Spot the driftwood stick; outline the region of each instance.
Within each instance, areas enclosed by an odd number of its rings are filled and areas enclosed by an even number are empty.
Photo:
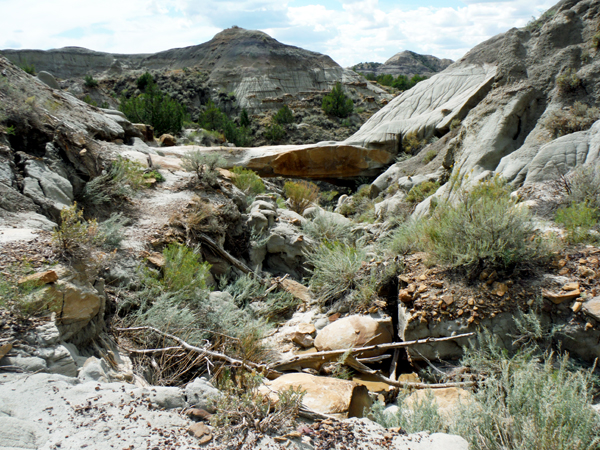
[[[352,355],[345,358],[344,364],[362,373],[374,376],[381,381],[395,387],[407,389],[436,389],[452,387],[470,387],[475,385],[475,382],[456,382],[448,383],[430,384],[424,383],[402,382],[396,381],[384,376],[380,371],[371,369],[358,361]]]
[[[391,355],[387,354],[382,355],[368,358],[357,358],[358,361],[362,363],[373,363],[382,361],[391,357]]]
[[[141,327],[121,328],[114,328],[118,331],[151,331],[173,340],[180,344],[185,349],[199,354],[203,356],[210,357],[226,362],[234,366],[242,367],[249,370],[253,369],[263,371],[268,378],[276,378],[282,374],[266,365],[262,364],[258,364],[248,361],[243,361],[233,358],[221,353],[212,351],[205,348],[197,347],[189,344],[179,337],[169,334],[150,326],[139,326]]]
[[[180,350],[184,348],[181,346],[175,346],[171,347],[168,347],[156,349],[135,349],[123,348],[130,353],[144,354],[151,353],[156,353],[165,352],[171,350]]]
[[[347,352],[351,355],[377,350],[384,350],[397,349],[416,345],[450,341],[473,336],[475,333],[471,332],[458,335],[440,338],[428,338],[409,341],[384,344],[380,344],[364,347],[350,349],[334,350],[318,352],[304,355],[295,356],[287,360],[278,362],[271,365],[272,368],[279,371],[286,370],[293,370],[304,363],[324,363],[332,359],[340,356]]]

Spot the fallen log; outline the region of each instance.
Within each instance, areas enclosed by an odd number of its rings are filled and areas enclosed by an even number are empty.
[[[440,338],[428,338],[411,341],[381,344],[357,348],[336,350],[325,351],[302,355],[295,356],[287,360],[274,363],[270,367],[275,370],[279,371],[292,370],[297,370],[302,367],[308,367],[322,364],[327,362],[346,353],[350,355],[358,354],[375,350],[384,350],[397,349],[417,345],[441,342],[455,340],[474,336],[475,333],[471,332],[458,335]]]

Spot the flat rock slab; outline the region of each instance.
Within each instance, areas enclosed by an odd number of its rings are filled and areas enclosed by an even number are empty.
[[[595,297],[583,303],[582,311],[596,320],[600,321],[600,297]]]

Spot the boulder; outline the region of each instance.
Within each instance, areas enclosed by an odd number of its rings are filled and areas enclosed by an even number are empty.
[[[37,73],[37,78],[48,86],[53,89],[60,89],[60,87],[54,76],[50,73],[45,71],[41,71]]]
[[[45,199],[50,202],[59,210],[66,206],[70,206],[74,199],[73,187],[67,179],[55,172],[49,169],[44,162],[37,160],[28,160],[25,165],[25,171],[29,185],[26,184],[27,194],[37,203],[43,203]]]
[[[82,328],[94,317],[99,313],[104,304],[104,297],[100,296],[97,290],[91,285],[74,280],[68,281],[62,279],[53,285],[44,288],[33,296],[34,302],[43,306],[58,314],[57,321],[63,325],[70,325],[78,322]]]
[[[363,417],[368,411],[372,403],[367,388],[354,382],[333,378],[319,377],[304,373],[291,373],[265,383],[267,387],[263,392],[270,392],[271,397],[276,398],[270,391],[282,391],[291,387],[300,388],[306,393],[302,401],[307,407],[321,413],[335,415],[341,417]]]
[[[161,147],[172,147],[176,145],[176,141],[175,137],[169,134],[164,134],[160,136],[159,140]]]
[[[318,351],[338,350],[392,342],[391,322],[387,321],[378,321],[368,316],[355,315],[339,319],[320,330],[315,340],[314,344]],[[364,356],[377,356],[383,353],[380,349],[365,353]]]

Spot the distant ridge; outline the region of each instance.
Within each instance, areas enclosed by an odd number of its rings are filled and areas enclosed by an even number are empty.
[[[418,75],[430,77],[434,74],[442,71],[454,62],[449,59],[441,59],[431,55],[423,55],[410,51],[404,51],[396,54],[383,63],[370,62],[360,63],[351,68],[355,71],[366,74],[372,74],[376,76],[389,74],[395,77],[399,75],[405,75],[410,78],[414,75]]]

